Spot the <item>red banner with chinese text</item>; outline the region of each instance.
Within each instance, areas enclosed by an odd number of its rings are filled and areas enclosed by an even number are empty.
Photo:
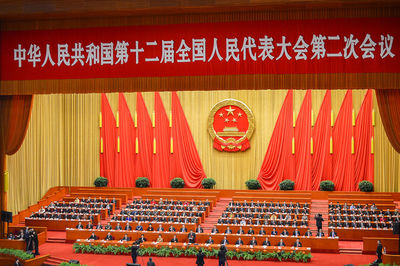
[[[82,78],[111,78],[212,75],[268,74],[336,73],[400,72],[400,18],[356,18],[351,19],[299,20],[237,22],[193,24],[157,25],[27,31],[9,31],[0,33],[1,62],[0,79],[5,80],[75,79]]]

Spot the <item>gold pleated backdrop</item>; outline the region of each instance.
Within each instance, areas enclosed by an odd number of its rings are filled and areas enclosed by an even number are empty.
[[[62,185],[69,186],[90,186],[99,174],[99,128],[100,94],[59,94],[55,95],[35,95],[31,119],[26,137],[21,148],[15,155],[8,157],[8,168],[10,180],[8,206],[9,210],[15,213],[38,201],[50,187]],[[187,91],[178,93],[195,141],[206,175],[215,178],[217,183],[216,188],[235,189],[245,189],[244,182],[250,178],[256,178],[264,157],[278,115],[287,90],[236,90],[234,91]],[[250,142],[252,147],[245,152],[231,153],[213,150],[212,140],[207,131],[207,119],[212,106],[225,98],[235,98],[244,102],[252,109],[255,117],[255,130]],[[374,106],[376,116],[375,139],[375,191],[399,191],[399,173],[400,157],[391,146],[385,134],[380,118],[375,97]],[[342,90],[332,90],[332,103],[335,119],[346,91]],[[311,95],[315,120],[325,92],[321,90],[313,90]],[[294,90],[294,111],[297,116],[305,93],[305,90]],[[362,90],[353,90],[354,111],[358,112],[366,91]],[[153,111],[154,93],[143,93],[150,116]],[[136,93],[126,93],[125,95],[132,114],[135,109]],[[115,114],[118,104],[118,93],[108,94],[111,106]],[[160,93],[168,113],[170,109],[170,92]]]

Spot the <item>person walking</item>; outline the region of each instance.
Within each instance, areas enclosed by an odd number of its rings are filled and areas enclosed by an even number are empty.
[[[219,262],[218,266],[225,266],[226,258],[226,253],[227,251],[225,245],[221,245],[220,249],[218,253]]]
[[[138,242],[136,242],[138,241],[134,242],[131,248],[131,255],[133,263],[134,264],[136,264],[137,258],[137,251],[139,248]]]
[[[323,215],[319,213],[319,215],[318,213],[315,217],[317,229],[319,232],[320,228],[322,231],[322,223],[324,220],[322,216]]]
[[[204,259],[204,254],[201,248],[200,248],[197,254],[196,264],[199,266],[203,266],[205,264]]]

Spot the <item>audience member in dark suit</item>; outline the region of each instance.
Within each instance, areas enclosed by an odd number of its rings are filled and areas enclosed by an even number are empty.
[[[302,245],[299,239],[296,239],[295,244],[294,242],[293,247],[302,247]]]
[[[270,246],[271,245],[269,240],[267,236],[266,238],[262,244],[262,246]]]
[[[214,244],[214,242],[211,236],[209,238],[205,243],[208,244]]]
[[[250,240],[249,245],[254,246],[258,245],[257,244],[257,242],[254,236],[251,241]]]
[[[89,222],[86,226],[86,229],[93,229],[94,226],[93,225],[90,221]]]
[[[124,229],[125,230],[132,230],[132,228],[129,223],[127,223]]]
[[[312,236],[312,233],[310,229],[308,229],[305,234],[305,236],[310,237]]]
[[[239,237],[237,241],[236,240],[235,245],[240,245],[238,246],[243,245],[243,242],[240,237]]]
[[[280,239],[280,240],[277,246],[280,247],[281,247],[285,246],[285,242],[284,244],[283,239]]]
[[[141,236],[137,241],[139,244],[145,242],[147,240],[144,236],[143,233]]]
[[[221,242],[220,244],[222,245],[226,245],[230,243],[228,241],[225,235],[224,238]]]
[[[178,243],[178,239],[177,239],[176,235],[174,235],[170,242],[173,243]]]
[[[127,234],[125,234],[123,238],[122,237],[121,241],[130,241],[131,240],[130,236],[129,238]]]
[[[81,222],[78,222],[78,225],[75,227],[78,229],[83,229],[83,226]]]
[[[195,243],[196,236],[194,232],[193,233],[192,229],[188,235],[188,243]]]
[[[113,240],[114,239],[110,232],[108,232],[107,237],[106,235],[105,240]]]
[[[317,237],[324,237],[324,233],[323,233],[322,229],[319,229],[318,234],[317,232]]]
[[[122,230],[122,228],[120,224],[121,223],[117,223],[116,228],[115,226],[115,230]]]
[[[93,231],[92,233],[88,239],[89,240],[97,240],[98,238]]]
[[[111,230],[112,228],[111,223],[108,223],[105,227],[104,226],[105,230]]]
[[[225,234],[231,234],[232,232],[232,231],[229,227],[229,225],[225,231]]]
[[[187,232],[187,229],[183,223],[181,230],[180,228],[180,232]]]
[[[337,235],[334,229],[331,229],[333,230],[329,233],[329,237],[337,237]]]

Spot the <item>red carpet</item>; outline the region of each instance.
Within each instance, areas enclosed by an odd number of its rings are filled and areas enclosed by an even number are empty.
[[[53,256],[79,260],[81,264],[86,264],[96,266],[125,265],[129,262],[132,262],[130,256],[124,255],[105,255],[83,254],[74,254],[72,248],[72,244],[51,243],[47,243],[40,246],[40,254],[50,254]],[[297,265],[312,266],[316,265],[321,266],[335,266],[349,264],[359,265],[360,264],[368,264],[377,258],[372,255],[333,254],[313,253],[312,263],[301,264],[293,262],[267,262],[269,263],[282,266],[289,265]],[[195,258],[174,258],[152,257],[157,266],[182,266],[195,265]],[[258,261],[248,261],[228,260],[229,266],[238,266],[249,265],[254,266],[267,264],[266,262]],[[217,259],[206,259],[206,265],[217,265]],[[147,265],[143,262],[148,262],[148,257],[140,257],[138,261],[141,265]]]

